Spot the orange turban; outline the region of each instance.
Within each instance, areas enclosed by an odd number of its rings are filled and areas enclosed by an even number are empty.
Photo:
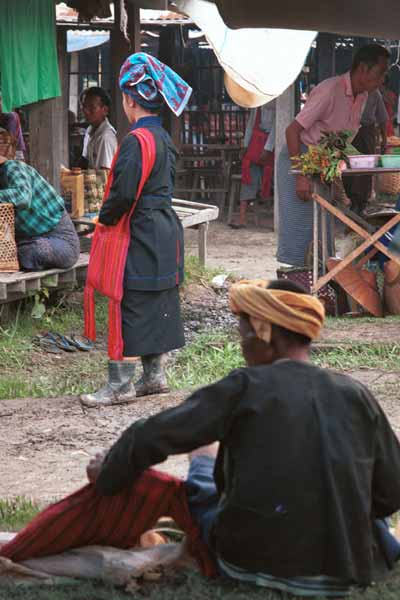
[[[313,340],[317,338],[323,325],[325,314],[324,307],[318,299],[310,295],[275,289],[267,289],[268,281],[262,280],[243,280],[231,286],[229,294],[231,311],[237,314],[244,313],[248,315],[257,336],[265,341],[270,343],[271,333],[271,325],[273,324],[308,337]]]

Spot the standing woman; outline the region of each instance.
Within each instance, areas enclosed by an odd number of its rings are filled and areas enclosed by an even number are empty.
[[[185,343],[180,311],[179,286],[183,281],[184,265],[183,228],[171,205],[174,182],[177,152],[168,133],[162,128],[159,113],[165,103],[178,117],[188,102],[192,90],[174,71],[153,57],[143,53],[135,53],[127,59],[121,69],[119,83],[123,96],[123,106],[131,127],[131,132],[137,129],[148,129],[154,137],[156,149],[155,163],[135,207],[130,224],[131,237],[124,275],[124,293],[121,305],[122,317],[123,361],[110,360],[108,364],[108,382],[95,393],[81,395],[81,403],[91,407],[130,402],[136,397],[150,394],[165,393],[169,391],[164,370],[164,356],[168,351],[182,347]],[[99,214],[99,223],[114,226],[132,206],[142,174],[142,157],[138,139],[129,133],[122,142],[112,173],[112,186]],[[143,376],[134,387],[133,378],[139,357],[143,367]]]

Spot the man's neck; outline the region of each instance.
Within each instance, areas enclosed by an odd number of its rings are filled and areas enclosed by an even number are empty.
[[[281,359],[295,360],[307,362],[310,362],[310,354],[309,347],[296,346],[291,348],[287,349],[284,356],[281,356]]]

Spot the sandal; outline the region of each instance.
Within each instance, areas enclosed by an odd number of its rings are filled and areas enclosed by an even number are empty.
[[[62,350],[58,346],[55,341],[50,339],[45,336],[37,335],[32,340],[32,344],[39,346],[43,350],[49,353],[56,354],[61,354]]]
[[[45,339],[47,339],[51,340],[56,344],[58,348],[67,352],[76,352],[77,348],[69,342],[69,341],[64,335],[54,332],[48,332],[45,337]]]
[[[71,335],[70,337],[66,337],[67,341],[81,351],[87,352],[91,351],[94,347],[94,345],[92,341],[88,338],[82,335],[78,335],[72,334]]]

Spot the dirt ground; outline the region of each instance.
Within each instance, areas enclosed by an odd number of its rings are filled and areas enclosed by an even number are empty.
[[[100,449],[108,447],[130,423],[140,417],[153,414],[164,408],[175,405],[185,397],[185,392],[140,399],[131,405],[83,411],[76,397],[41,399],[28,398],[15,400],[2,400],[0,404],[0,497],[28,496],[43,504],[69,493],[85,483],[85,467],[90,456]],[[251,227],[247,230],[235,231],[219,223],[213,223],[210,228],[208,243],[208,265],[221,267],[233,273],[247,277],[274,277],[276,268],[275,254],[275,236],[269,227],[257,228]],[[398,434],[400,432],[400,405],[397,398],[400,388],[399,372],[389,373],[378,370],[361,370],[351,375],[372,387]],[[322,341],[374,340],[400,341],[399,325],[377,319],[373,324],[351,324],[351,333],[347,326],[331,322]],[[187,458],[182,456],[170,459],[160,467],[184,478],[187,468]],[[197,240],[195,232],[187,232],[187,251],[195,253]]]

